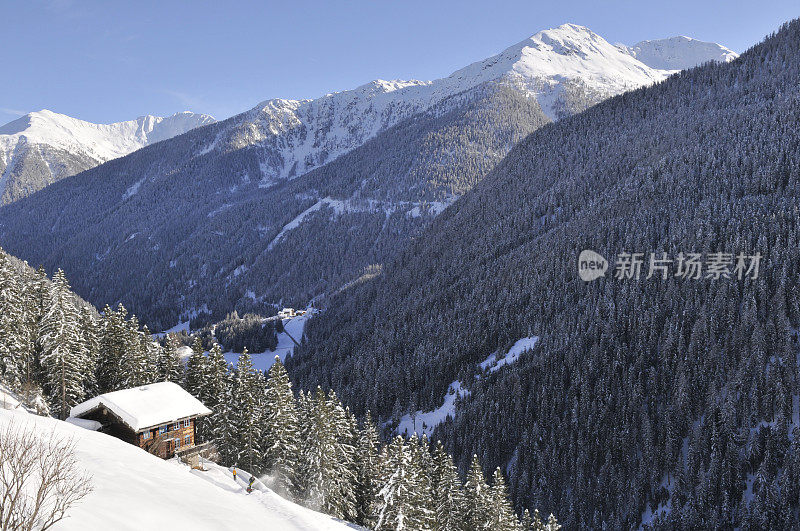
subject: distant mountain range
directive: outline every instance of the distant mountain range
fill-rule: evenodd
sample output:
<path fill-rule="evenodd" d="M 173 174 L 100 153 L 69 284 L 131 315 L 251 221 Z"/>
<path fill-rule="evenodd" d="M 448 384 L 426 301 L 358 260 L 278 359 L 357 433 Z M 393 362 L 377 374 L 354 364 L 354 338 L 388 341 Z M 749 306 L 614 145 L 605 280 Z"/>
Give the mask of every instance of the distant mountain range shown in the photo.
<path fill-rule="evenodd" d="M 250 111 L 144 148 L 60 182 L 32 196 L 0 209 L 0 242 L 11 252 L 34 263 L 65 268 L 76 290 L 97 304 L 122 301 L 155 329 L 168 328 L 186 317 L 221 317 L 234 308 L 245 311 L 284 301 L 298 306 L 347 286 L 373 273 L 451 203 L 478 183 L 519 141 L 539 127 L 584 110 L 609 97 L 666 79 L 676 70 L 653 68 L 649 63 L 682 68 L 713 60 L 729 61 L 736 55 L 722 46 L 688 39 L 651 41 L 628 48 L 612 45 L 585 27 L 567 24 L 538 33 L 494 56 L 434 81 L 374 81 L 361 87 L 311 100 L 268 100 Z"/>
<path fill-rule="evenodd" d="M 145 116 L 133 120 L 109 124 L 95 124 L 46 110 L 30 113 L 0 127 L 0 204 L 6 204 L 26 196 L 52 183 L 98 165 L 109 160 L 123 156 L 152 143 L 171 138 L 199 126 L 214 122 L 213 118 L 207 115 L 184 112 L 167 117 Z"/>

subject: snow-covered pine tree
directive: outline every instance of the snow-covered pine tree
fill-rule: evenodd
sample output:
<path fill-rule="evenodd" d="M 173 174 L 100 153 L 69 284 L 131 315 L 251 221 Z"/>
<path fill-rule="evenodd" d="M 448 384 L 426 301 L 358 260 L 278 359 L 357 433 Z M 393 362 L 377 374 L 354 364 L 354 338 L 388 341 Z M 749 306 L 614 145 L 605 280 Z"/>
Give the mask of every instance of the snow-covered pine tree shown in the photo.
<path fill-rule="evenodd" d="M 59 269 L 54 276 L 47 302 L 47 310 L 40 323 L 39 334 L 42 347 L 41 366 L 44 378 L 44 390 L 51 407 L 63 420 L 68 416 L 69 408 L 82 400 L 85 392 L 83 385 L 87 378 L 85 372 L 87 368 L 78 327 L 79 316 L 78 311 L 72 301 L 68 283 L 63 271 Z"/>
<path fill-rule="evenodd" d="M 548 520 L 545 526 L 545 531 L 558 531 L 562 526 L 558 524 L 557 520 L 553 514 L 551 513 L 548 518 Z"/>
<path fill-rule="evenodd" d="M 329 514 L 351 521 L 355 520 L 357 516 L 355 491 L 356 479 L 356 447 L 358 428 L 357 421 L 350 411 L 342 406 L 335 392 L 331 390 L 328 394 L 325 408 L 329 417 L 332 430 L 330 443 L 332 444 L 329 465 L 332 490 L 327 493 L 323 505 L 324 510 Z"/>
<path fill-rule="evenodd" d="M 160 344 L 153 338 L 147 326 L 145 325 L 142 330 L 141 336 L 146 366 L 147 379 L 147 383 L 150 383 L 160 381 L 158 370 L 158 361 L 160 357 L 162 348 Z"/>
<path fill-rule="evenodd" d="M 175 383 L 181 383 L 183 380 L 183 367 L 177 353 L 178 344 L 177 340 L 173 334 L 167 334 L 164 345 L 160 351 L 157 366 L 160 381 L 169 381 Z"/>
<path fill-rule="evenodd" d="M 205 381 L 207 372 L 207 359 L 204 354 L 204 350 L 199 336 L 195 340 L 192 346 L 192 353 L 186 362 L 185 381 L 184 387 L 188 392 L 202 401 L 203 383 Z"/>
<path fill-rule="evenodd" d="M 532 531 L 532 519 L 529 510 L 525 509 L 521 517 L 520 522 L 520 526 L 522 531 Z"/>
<path fill-rule="evenodd" d="M 407 443 L 410 454 L 409 468 L 407 476 L 412 486 L 411 491 L 410 510 L 407 514 L 408 522 L 416 529 L 433 529 L 435 524 L 435 506 L 432 487 L 431 474 L 433 463 L 429 450 L 429 443 L 426 437 L 419 439 L 415 432 Z"/>
<path fill-rule="evenodd" d="M 356 519 L 354 447 L 351 443 L 354 437 L 352 432 L 354 419 L 350 419 L 333 392 L 328 395 L 319 386 L 313 395 L 301 395 L 299 405 L 301 424 L 300 471 L 299 494 L 305 498 L 308 506 L 322 511 L 337 517 L 352 520 Z"/>
<path fill-rule="evenodd" d="M 493 475 L 493 479 L 489 494 L 490 500 L 489 508 L 490 510 L 490 529 L 498 531 L 517 531 L 519 528 L 519 523 L 509 499 L 505 480 L 501 470 L 498 466 Z"/>
<path fill-rule="evenodd" d="M 546 527 L 544 522 L 541 517 L 538 509 L 535 509 L 532 517 L 531 530 L 534 531 L 545 531 Z"/>
<path fill-rule="evenodd" d="M 383 450 L 381 456 L 381 488 L 378 495 L 376 531 L 408 529 L 431 529 L 427 527 L 419 527 L 426 522 L 419 522 L 417 509 L 414 505 L 416 498 L 415 490 L 417 486 L 412 463 L 412 450 L 402 437 L 398 435 Z"/>
<path fill-rule="evenodd" d="M 156 378 L 155 360 L 151 358 L 152 353 L 150 344 L 153 340 L 148 333 L 140 332 L 137 318 L 133 315 L 128 323 L 127 336 L 126 354 L 123 358 L 123 370 L 126 376 L 124 383 L 124 387 L 135 387 L 151 383 Z"/>
<path fill-rule="evenodd" d="M 208 408 L 212 410 L 212 414 L 202 419 L 198 424 L 198 434 L 203 441 L 215 440 L 215 434 L 220 434 L 224 419 L 223 408 L 229 386 L 230 388 L 228 366 L 219 343 L 214 343 L 206 361 L 206 372 L 200 395 L 200 399 Z"/>
<path fill-rule="evenodd" d="M 264 456 L 264 469 L 272 476 L 276 490 L 284 492 L 296 491 L 295 476 L 298 465 L 298 446 L 299 426 L 298 413 L 288 374 L 277 355 L 267 377 L 262 423 L 263 428 L 262 439 L 262 452 Z"/>
<path fill-rule="evenodd" d="M 30 334 L 24 319 L 23 291 L 16 274 L 7 255 L 0 248 L 0 377 L 14 389 L 19 389 L 22 382 L 25 378 L 24 360 L 30 356 L 28 338 Z"/>
<path fill-rule="evenodd" d="M 219 420 L 213 432 L 213 439 L 215 442 L 220 459 L 221 464 L 228 466 L 234 465 L 238 456 L 238 450 L 235 445 L 236 443 L 236 415 L 233 409 L 234 403 L 234 384 L 235 376 L 229 373 L 226 377 L 226 387 L 222 402 L 215 413 L 219 414 Z"/>
<path fill-rule="evenodd" d="M 356 523 L 369 528 L 374 527 L 377 521 L 376 512 L 376 503 L 380 487 L 380 471 L 379 462 L 380 442 L 377 429 L 373 422 L 369 411 L 367 411 L 360 430 L 356 450 L 356 462 L 357 466 L 355 494 L 357 514 Z"/>
<path fill-rule="evenodd" d="M 128 352 L 128 338 L 127 311 L 121 303 L 115 311 L 108 306 L 104 308 L 101 321 L 98 362 L 97 367 L 97 376 L 98 392 L 103 393 L 118 390 L 124 388 L 128 376 L 125 372 L 123 362 Z"/>
<path fill-rule="evenodd" d="M 446 451 L 441 441 L 437 441 L 433 454 L 433 468 L 431 473 L 435 512 L 435 529 L 445 531 L 458 531 L 464 529 L 464 515 L 466 511 L 463 487 L 456 468 L 451 457 Z"/>
<path fill-rule="evenodd" d="M 86 364 L 85 376 L 86 378 L 83 384 L 86 396 L 95 396 L 98 390 L 97 388 L 96 373 L 99 351 L 98 328 L 98 324 L 91 309 L 87 305 L 80 308 L 80 314 L 78 326 L 81 345 L 84 353 L 84 360 Z"/>
<path fill-rule="evenodd" d="M 490 529 L 491 520 L 490 517 L 491 492 L 488 485 L 485 480 L 483 472 L 477 455 L 473 455 L 470 467 L 468 471 L 464 489 L 465 491 L 465 522 L 466 528 L 475 530 Z"/>
<path fill-rule="evenodd" d="M 259 422 L 263 403 L 263 377 L 254 369 L 251 358 L 246 351 L 238 357 L 230 410 L 229 426 L 231 430 L 232 446 L 238 451 L 234 461 L 236 465 L 249 471 L 254 474 L 260 474 L 263 458 L 260 451 L 259 442 L 261 438 L 261 427 Z"/>

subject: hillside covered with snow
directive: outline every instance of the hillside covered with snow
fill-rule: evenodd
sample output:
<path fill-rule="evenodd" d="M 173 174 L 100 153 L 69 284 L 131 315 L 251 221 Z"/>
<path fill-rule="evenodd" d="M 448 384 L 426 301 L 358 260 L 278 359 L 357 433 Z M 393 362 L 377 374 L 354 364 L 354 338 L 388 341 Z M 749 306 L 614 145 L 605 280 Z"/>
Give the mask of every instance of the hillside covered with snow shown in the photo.
<path fill-rule="evenodd" d="M 179 135 L 199 126 L 214 122 L 213 117 L 184 111 L 168 117 L 146 115 L 133 120 L 109 124 L 96 124 L 47 110 L 43 110 L 27 114 L 0 127 L 0 204 L 6 204 L 28 195 L 54 182 L 112 159 L 126 155 L 147 145 Z"/>
<path fill-rule="evenodd" d="M 299 506 L 281 497 L 257 482 L 255 491 L 248 495 L 245 490 L 248 474 L 241 472 L 237 483 L 226 468 L 207 462 L 203 463 L 206 471 L 193 470 L 176 460 L 165 461 L 119 439 L 47 417 L 0 409 L 0 430 L 10 423 L 33 427 L 38 431 L 75 442 L 79 464 L 92 476 L 93 492 L 67 513 L 67 517 L 52 529 L 85 531 L 106 529 L 125 530 L 157 529 L 162 527 L 211 531 L 253 529 L 296 530 L 324 530 L 353 529 L 358 527 Z"/>
<path fill-rule="evenodd" d="M 655 69 L 672 70 L 680 70 L 690 68 L 709 61 L 714 61 L 724 63 L 729 62 L 737 58 L 738 54 L 720 44 L 701 41 L 684 36 L 677 36 L 672 38 L 641 41 L 633 46 L 617 45 L 621 50 L 628 53 L 639 61 Z"/>

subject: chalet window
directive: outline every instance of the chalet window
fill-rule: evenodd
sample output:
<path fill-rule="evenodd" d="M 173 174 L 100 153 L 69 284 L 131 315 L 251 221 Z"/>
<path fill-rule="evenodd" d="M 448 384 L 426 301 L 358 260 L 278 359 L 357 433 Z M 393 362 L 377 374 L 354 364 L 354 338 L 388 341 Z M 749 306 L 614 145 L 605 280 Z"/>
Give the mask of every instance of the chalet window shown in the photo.
<path fill-rule="evenodd" d="M 168 425 L 164 425 L 164 426 L 159 427 L 159 433 L 162 434 L 167 433 L 169 427 Z"/>
<path fill-rule="evenodd" d="M 142 433 L 142 440 L 146 440 L 151 438 L 151 432 L 147 431 L 147 432 Z"/>
<path fill-rule="evenodd" d="M 176 430 L 176 431 L 181 429 L 181 424 L 180 422 L 176 422 L 173 429 Z"/>
<path fill-rule="evenodd" d="M 180 449 L 180 438 L 176 438 L 174 441 L 176 451 L 179 447 Z"/>
<path fill-rule="evenodd" d="M 190 427 L 190 423 L 191 423 L 190 419 L 185 419 L 183 422 L 183 426 L 186 427 Z"/>
<path fill-rule="evenodd" d="M 191 438 L 190 436 L 186 436 L 184 439 L 184 444 L 186 445 L 190 445 L 191 443 Z"/>

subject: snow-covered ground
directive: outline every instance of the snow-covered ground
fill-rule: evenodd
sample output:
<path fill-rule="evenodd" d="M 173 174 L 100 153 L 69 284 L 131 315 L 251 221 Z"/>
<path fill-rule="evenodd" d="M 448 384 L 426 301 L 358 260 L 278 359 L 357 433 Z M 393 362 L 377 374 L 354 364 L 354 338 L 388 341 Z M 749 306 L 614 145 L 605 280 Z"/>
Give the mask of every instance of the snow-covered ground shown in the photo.
<path fill-rule="evenodd" d="M 452 417 L 455 413 L 455 402 L 457 397 L 463 397 L 469 394 L 468 390 L 462 388 L 460 381 L 455 381 L 451 383 L 445 396 L 443 405 L 436 409 L 428 412 L 418 411 L 413 415 L 409 414 L 404 415 L 401 419 L 397 429 L 397 433 L 409 436 L 416 432 L 420 437 L 423 434 L 430 436 L 435 428 L 449 417 Z"/>
<path fill-rule="evenodd" d="M 207 530 L 323 530 L 352 529 L 357 527 L 294 504 L 257 483 L 258 489 L 248 496 L 244 488 L 245 475 L 236 484 L 227 469 L 205 462 L 206 472 L 194 470 L 176 460 L 165 461 L 118 439 L 51 418 L 0 409 L 0 430 L 12 422 L 23 425 L 28 423 L 44 435 L 74 439 L 79 464 L 92 476 L 94 491 L 67 513 L 68 517 L 52 529 L 89 531 L 96 530 L 139 530 L 146 529 Z"/>
<path fill-rule="evenodd" d="M 431 435 L 435 428 L 449 417 L 453 417 L 456 413 L 455 402 L 457 397 L 465 397 L 469 394 L 469 390 L 463 387 L 461 381 L 455 381 L 450 384 L 441 406 L 431 411 L 418 410 L 413 414 L 406 414 L 401 418 L 395 433 L 409 436 L 413 433 Z M 534 348 L 539 340 L 539 336 L 523 337 L 515 342 L 503 358 L 498 359 L 498 353 L 494 352 L 478 365 L 482 370 L 492 373 L 507 365 L 516 362 L 522 354 Z"/>
<path fill-rule="evenodd" d="M 288 355 L 293 353 L 295 344 L 292 338 L 299 343 L 302 341 L 304 326 L 313 313 L 313 309 L 304 315 L 288 319 L 283 319 L 284 332 L 278 333 L 278 344 L 274 351 L 266 351 L 262 353 L 250 353 L 255 369 L 263 371 L 269 369 L 274 362 L 276 355 L 283 362 Z M 234 365 L 237 363 L 240 354 L 231 352 L 225 352 L 224 356 L 227 362 Z"/>
<path fill-rule="evenodd" d="M 518 360 L 521 354 L 529 350 L 533 349 L 538 341 L 538 336 L 532 336 L 520 339 L 511 347 L 504 357 L 498 359 L 498 352 L 493 353 L 482 362 L 480 364 L 481 369 L 490 373 L 494 372 L 506 365 L 512 364 Z"/>

